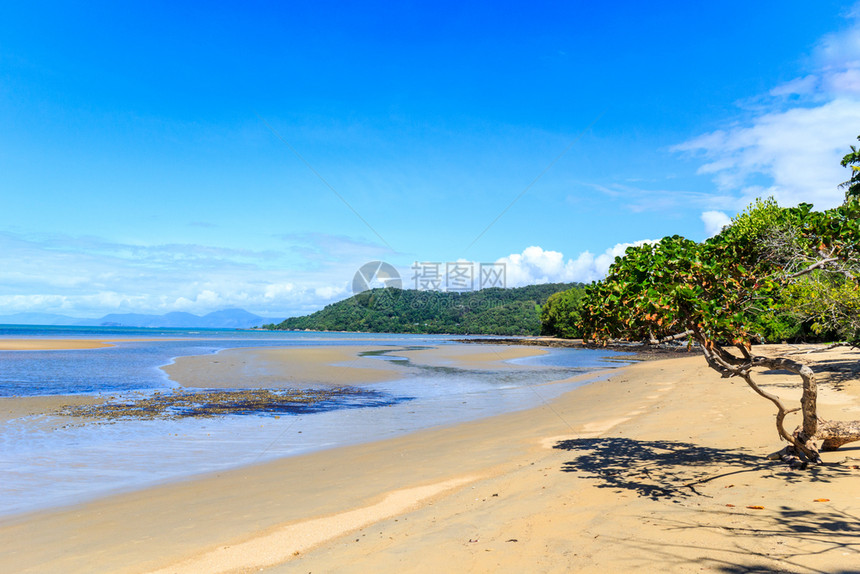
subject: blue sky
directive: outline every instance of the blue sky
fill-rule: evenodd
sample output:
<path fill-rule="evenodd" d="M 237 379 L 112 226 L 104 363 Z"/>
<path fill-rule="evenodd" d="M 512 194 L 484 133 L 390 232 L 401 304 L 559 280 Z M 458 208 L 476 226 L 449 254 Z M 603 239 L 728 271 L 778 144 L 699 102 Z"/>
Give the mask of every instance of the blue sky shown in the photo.
<path fill-rule="evenodd" d="M 837 204 L 843 194 L 835 187 L 848 176 L 837 162 L 860 132 L 860 8 L 847 2 L 565 2 L 438 2 L 207 3 L 178 7 L 171 3 L 4 3 L 0 12 L 0 315 L 26 311 L 96 317 L 109 312 L 205 312 L 236 306 L 271 318 L 305 313 L 349 295 L 353 273 L 366 261 L 386 260 L 400 269 L 408 288 L 411 262 L 505 262 L 508 286 L 547 281 L 597 280 L 625 245 L 676 233 L 701 241 L 756 197 L 774 195 L 784 206 L 807 200 L 823 208 Z"/>

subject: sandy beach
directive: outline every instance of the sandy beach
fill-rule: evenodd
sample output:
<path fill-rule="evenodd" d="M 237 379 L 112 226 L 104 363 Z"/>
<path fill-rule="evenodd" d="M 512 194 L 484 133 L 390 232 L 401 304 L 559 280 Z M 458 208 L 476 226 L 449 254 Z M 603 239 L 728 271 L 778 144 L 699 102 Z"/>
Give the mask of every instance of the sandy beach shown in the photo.
<path fill-rule="evenodd" d="M 69 508 L 0 520 L 0 563 L 6 572 L 648 572 L 860 572 L 860 447 L 850 445 L 824 456 L 826 466 L 795 472 L 764 457 L 781 446 L 774 431 L 772 407 L 739 381 L 721 379 L 696 353 L 685 358 L 651 361 L 614 371 L 609 379 L 583 386 L 541 407 L 372 443 L 323 451 L 111 497 Z M 821 375 L 820 415 L 836 419 L 860 419 L 860 395 L 855 372 Z M 777 372 L 760 376 L 767 387 L 792 400 L 800 396 L 793 379 Z M 856 354 L 834 351 L 808 358 L 843 370 L 856 363 Z"/>

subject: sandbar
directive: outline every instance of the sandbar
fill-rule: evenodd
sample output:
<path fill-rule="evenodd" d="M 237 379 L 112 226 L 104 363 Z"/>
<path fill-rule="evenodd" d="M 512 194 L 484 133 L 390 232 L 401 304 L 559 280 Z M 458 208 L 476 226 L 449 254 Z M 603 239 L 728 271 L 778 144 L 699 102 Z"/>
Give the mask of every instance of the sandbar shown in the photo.
<path fill-rule="evenodd" d="M 102 340 L 80 339 L 53 339 L 42 338 L 38 339 L 0 339 L 0 351 L 26 351 L 49 350 L 78 350 L 104 348 L 114 346 L 111 342 Z"/>
<path fill-rule="evenodd" d="M 513 368 L 506 360 L 543 354 L 546 350 L 534 347 L 517 347 L 470 345 L 447 345 L 417 350 L 395 346 L 318 346 L 283 348 L 228 349 L 212 355 L 180 357 L 173 363 L 162 368 L 171 379 L 186 387 L 209 388 L 293 388 L 311 385 L 352 385 L 395 380 L 408 375 L 407 368 L 395 361 L 387 361 L 366 354 L 386 352 L 395 357 L 405 357 L 417 364 L 432 366 L 453 366 L 466 369 Z"/>

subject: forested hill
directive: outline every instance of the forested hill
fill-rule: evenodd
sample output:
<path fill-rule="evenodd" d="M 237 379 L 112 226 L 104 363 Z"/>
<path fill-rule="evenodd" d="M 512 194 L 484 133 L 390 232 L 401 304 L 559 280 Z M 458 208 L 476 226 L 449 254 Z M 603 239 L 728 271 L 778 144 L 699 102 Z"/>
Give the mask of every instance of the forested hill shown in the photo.
<path fill-rule="evenodd" d="M 472 292 L 458 293 L 392 289 L 374 289 L 330 305 L 319 311 L 307 316 L 290 318 L 278 324 L 265 325 L 264 328 L 282 330 L 314 330 L 413 333 L 528 335 L 538 335 L 541 329 L 540 308 L 552 294 L 570 289 L 579 285 L 574 283 L 557 283 L 514 288 L 490 288 Z"/>

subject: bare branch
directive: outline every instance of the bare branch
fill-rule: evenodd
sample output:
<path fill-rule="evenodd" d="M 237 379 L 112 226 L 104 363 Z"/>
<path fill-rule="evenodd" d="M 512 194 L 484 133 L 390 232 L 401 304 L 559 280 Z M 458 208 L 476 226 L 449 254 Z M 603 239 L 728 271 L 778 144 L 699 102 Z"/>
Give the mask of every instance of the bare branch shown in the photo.
<path fill-rule="evenodd" d="M 821 260 L 820 260 L 797 272 L 793 273 L 788 276 L 790 278 L 796 278 L 806 274 L 810 273 L 816 269 L 820 268 L 832 263 L 839 261 L 839 259 L 835 257 L 831 257 Z"/>
<path fill-rule="evenodd" d="M 686 330 L 686 331 L 658 339 L 652 335 L 648 343 L 653 345 L 671 342 L 685 338 L 693 334 L 693 330 Z"/>

